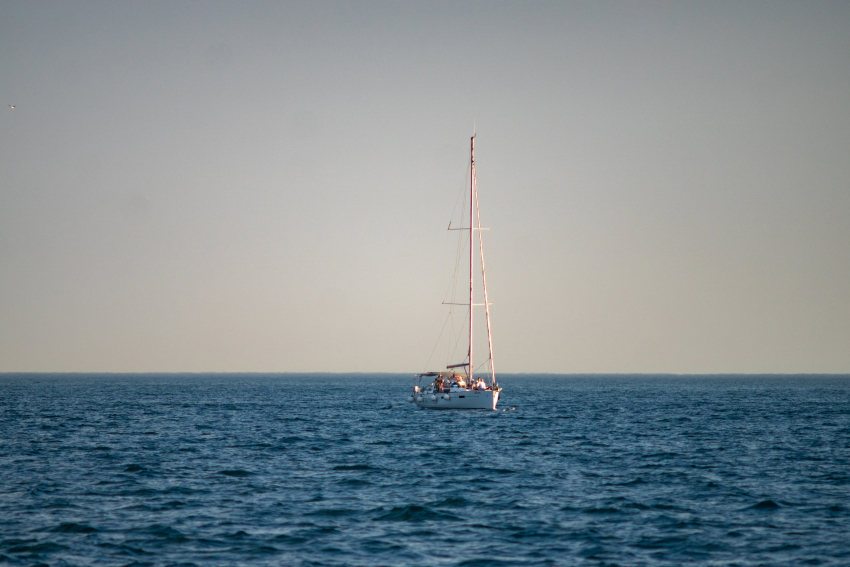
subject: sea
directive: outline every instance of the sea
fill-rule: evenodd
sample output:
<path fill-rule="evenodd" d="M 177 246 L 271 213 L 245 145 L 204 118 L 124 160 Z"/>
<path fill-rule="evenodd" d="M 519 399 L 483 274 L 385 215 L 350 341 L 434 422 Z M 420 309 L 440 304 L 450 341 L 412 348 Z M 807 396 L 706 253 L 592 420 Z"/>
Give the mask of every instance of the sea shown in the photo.
<path fill-rule="evenodd" d="M 0 379 L 0 565 L 210 566 L 217 565 L 341 566 L 415 566 L 850 565 L 850 376 L 501 375 L 502 397 L 497 410 L 421 410 L 406 400 L 414 385 L 411 375 L 367 374 L 1 374 Z"/>

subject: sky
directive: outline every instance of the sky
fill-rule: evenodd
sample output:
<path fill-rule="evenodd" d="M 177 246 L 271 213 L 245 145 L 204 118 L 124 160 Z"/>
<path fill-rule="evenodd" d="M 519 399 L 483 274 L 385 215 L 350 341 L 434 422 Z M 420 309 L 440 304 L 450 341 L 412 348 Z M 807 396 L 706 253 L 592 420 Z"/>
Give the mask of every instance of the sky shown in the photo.
<path fill-rule="evenodd" d="M 421 372 L 441 330 L 450 241 L 445 230 L 463 185 L 473 127 L 486 259 L 496 372 L 597 373 L 849 373 L 850 359 L 850 2 L 49 2 L 0 2 L 0 372 Z"/>

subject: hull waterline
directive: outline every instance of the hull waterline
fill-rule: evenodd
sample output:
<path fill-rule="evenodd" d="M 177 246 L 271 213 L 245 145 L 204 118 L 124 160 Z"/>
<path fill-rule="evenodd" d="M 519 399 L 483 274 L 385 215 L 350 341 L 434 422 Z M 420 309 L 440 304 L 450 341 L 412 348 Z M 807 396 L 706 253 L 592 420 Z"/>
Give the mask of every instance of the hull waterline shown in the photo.
<path fill-rule="evenodd" d="M 474 391 L 467 391 L 455 392 L 448 394 L 421 394 L 416 397 L 414 401 L 419 408 L 426 409 L 484 409 L 495 410 L 498 402 L 500 392 L 491 390 L 481 391 Z M 436 396 L 436 400 L 432 399 Z"/>

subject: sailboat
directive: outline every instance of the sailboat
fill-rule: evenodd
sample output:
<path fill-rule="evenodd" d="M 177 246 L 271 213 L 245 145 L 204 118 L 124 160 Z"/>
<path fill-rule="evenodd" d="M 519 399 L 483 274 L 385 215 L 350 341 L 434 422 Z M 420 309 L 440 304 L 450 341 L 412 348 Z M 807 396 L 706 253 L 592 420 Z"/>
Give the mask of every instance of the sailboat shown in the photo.
<path fill-rule="evenodd" d="M 452 306 L 468 306 L 468 347 L 465 360 L 452 364 L 448 364 L 443 371 L 430 371 L 415 375 L 413 393 L 408 397 L 408 401 L 426 409 L 484 409 L 495 410 L 502 390 L 496 381 L 489 308 L 484 261 L 482 231 L 479 208 L 476 180 L 474 152 L 475 134 L 470 139 L 469 215 L 467 227 L 452 228 L 449 223 L 449 230 L 468 231 L 469 265 L 469 290 L 467 303 L 443 302 Z M 474 366 L 473 349 L 473 308 L 484 306 L 489 356 L 481 366 L 490 371 L 484 376 L 475 374 L 478 369 Z M 483 303 L 474 303 L 475 277 L 474 261 L 475 257 L 475 236 L 477 232 L 478 238 L 478 250 L 480 255 L 481 283 L 483 294 Z"/>

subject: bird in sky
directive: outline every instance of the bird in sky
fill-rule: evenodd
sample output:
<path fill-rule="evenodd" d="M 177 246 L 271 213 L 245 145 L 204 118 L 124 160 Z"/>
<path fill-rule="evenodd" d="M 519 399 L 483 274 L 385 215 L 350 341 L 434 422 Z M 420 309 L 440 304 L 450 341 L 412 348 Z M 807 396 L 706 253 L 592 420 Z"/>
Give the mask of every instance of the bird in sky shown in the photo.
<path fill-rule="evenodd" d="M 15 105 L 10 105 L 12 104 L 8 105 L 11 109 L 13 109 L 17 106 Z"/>

